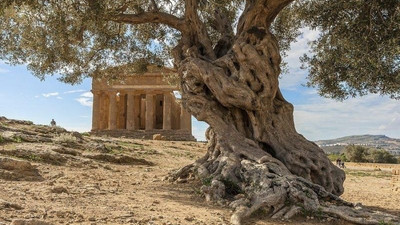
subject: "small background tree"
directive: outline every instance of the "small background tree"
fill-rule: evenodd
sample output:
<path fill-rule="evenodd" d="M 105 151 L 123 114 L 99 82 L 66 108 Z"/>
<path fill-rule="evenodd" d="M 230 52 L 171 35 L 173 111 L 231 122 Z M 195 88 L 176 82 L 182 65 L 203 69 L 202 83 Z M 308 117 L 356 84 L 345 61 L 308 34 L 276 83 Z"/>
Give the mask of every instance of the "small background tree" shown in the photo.
<path fill-rule="evenodd" d="M 346 159 L 351 162 L 368 162 L 367 159 L 369 149 L 363 146 L 355 145 L 348 145 L 347 147 L 346 145 L 345 151 Z"/>
<path fill-rule="evenodd" d="M 369 148 L 362 146 L 354 145 L 350 145 L 346 147 L 344 151 L 346 156 L 346 159 L 351 162 L 360 162 L 381 163 L 396 163 L 398 162 L 396 157 L 392 155 L 387 151 L 383 149 L 379 149 Z"/>

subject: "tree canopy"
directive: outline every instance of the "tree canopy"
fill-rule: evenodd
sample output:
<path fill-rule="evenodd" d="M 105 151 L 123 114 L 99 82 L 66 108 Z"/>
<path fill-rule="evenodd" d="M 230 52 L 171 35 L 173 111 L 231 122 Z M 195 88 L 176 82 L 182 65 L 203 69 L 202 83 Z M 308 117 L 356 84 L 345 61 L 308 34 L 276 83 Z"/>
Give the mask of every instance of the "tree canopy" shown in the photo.
<path fill-rule="evenodd" d="M 397 163 L 397 158 L 384 149 L 378 149 L 370 148 L 362 146 L 354 145 L 350 145 L 346 146 L 345 151 L 346 159 L 352 162 L 361 162 L 380 163 Z"/>
<path fill-rule="evenodd" d="M 185 11 L 188 1 L 120 0 L 116 1 L 76 0 L 61 1 L 49 0 L 31 0 L 27 1 L 5 0 L 0 3 L 0 58 L 12 64 L 27 64 L 29 69 L 37 76 L 43 79 L 48 74 L 61 74 L 63 82 L 74 83 L 80 82 L 83 77 L 104 74 L 100 72 L 108 68 L 109 74 L 118 74 L 139 69 L 143 63 L 164 64 L 171 61 L 170 51 L 176 44 L 184 29 Z M 311 44 L 312 52 L 303 58 L 304 66 L 309 69 L 308 85 L 317 87 L 321 95 L 343 100 L 349 96 L 364 95 L 368 93 L 378 93 L 396 98 L 400 98 L 400 0 L 350 0 L 331 1 L 327 0 L 300 0 L 293 3 L 279 14 L 270 28 L 279 40 L 281 52 L 284 56 L 299 33 L 299 28 L 307 26 L 320 31 L 321 36 Z M 199 2 L 197 12 L 200 16 L 200 20 L 206 25 L 206 31 L 212 46 L 216 47 L 223 42 L 236 38 L 239 18 L 245 6 L 245 0 L 205 0 Z M 116 66 L 127 64 L 131 65 L 123 69 Z"/>
<path fill-rule="evenodd" d="M 377 93 L 400 99 L 400 0 L 387 0 L 365 1 L 361 0 L 339 1 L 322 1 L 314 0 L 305 2 L 302 14 L 306 25 L 321 31 L 321 36 L 312 43 L 312 56 L 303 58 L 309 69 L 309 86 L 317 86 L 320 94 L 327 97 L 343 99 L 349 96 L 364 95 L 368 93 Z"/>

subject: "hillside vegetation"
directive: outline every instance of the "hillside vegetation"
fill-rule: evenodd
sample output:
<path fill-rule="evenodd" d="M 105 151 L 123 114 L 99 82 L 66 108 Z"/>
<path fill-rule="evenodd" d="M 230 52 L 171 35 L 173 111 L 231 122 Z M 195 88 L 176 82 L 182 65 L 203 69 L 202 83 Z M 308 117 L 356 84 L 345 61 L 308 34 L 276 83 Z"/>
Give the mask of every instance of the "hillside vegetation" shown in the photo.
<path fill-rule="evenodd" d="M 314 142 L 321 147 L 325 152 L 332 153 L 337 153 L 342 152 L 347 145 L 360 145 L 368 147 L 377 148 L 381 148 L 387 150 L 400 150 L 400 139 L 391 138 L 384 135 L 356 135 L 352 136 L 348 136 L 334 139 L 326 140 L 319 140 Z"/>

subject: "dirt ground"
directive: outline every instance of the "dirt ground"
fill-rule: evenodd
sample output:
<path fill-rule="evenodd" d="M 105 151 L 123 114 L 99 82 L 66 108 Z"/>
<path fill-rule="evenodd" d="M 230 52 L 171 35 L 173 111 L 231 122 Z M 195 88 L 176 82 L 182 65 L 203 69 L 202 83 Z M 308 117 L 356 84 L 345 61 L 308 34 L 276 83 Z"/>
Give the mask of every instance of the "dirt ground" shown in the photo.
<path fill-rule="evenodd" d="M 32 220 L 36 219 L 54 224 L 199 224 L 215 225 L 229 224 L 230 210 L 218 205 L 214 205 L 205 201 L 199 194 L 200 183 L 194 181 L 186 183 L 177 184 L 164 180 L 168 173 L 192 162 L 197 158 L 205 154 L 205 144 L 193 142 L 177 142 L 119 139 L 112 139 L 113 148 L 107 153 L 110 158 L 91 150 L 75 150 L 69 147 L 63 150 L 51 143 L 27 143 L 23 141 L 4 143 L 0 144 L 0 158 L 29 161 L 38 171 L 38 179 L 31 181 L 20 179 L 0 179 L 0 224 L 10 224 L 13 220 L 20 219 Z M 393 178 L 390 165 L 373 165 L 348 163 L 346 171 L 347 177 L 345 184 L 345 192 L 342 197 L 346 200 L 356 202 L 400 215 L 400 191 L 393 188 Z M 316 218 L 312 219 L 300 219 L 293 221 L 271 221 L 261 213 L 249 219 L 246 224 L 268 225 L 277 224 L 348 224 L 340 221 L 320 221 Z M 122 160 L 118 161 L 112 160 L 124 155 L 142 161 Z M 47 155 L 36 155 L 31 152 L 52 152 Z M 59 159 L 56 164 L 51 159 Z M 394 166 L 400 169 L 400 165 Z"/>

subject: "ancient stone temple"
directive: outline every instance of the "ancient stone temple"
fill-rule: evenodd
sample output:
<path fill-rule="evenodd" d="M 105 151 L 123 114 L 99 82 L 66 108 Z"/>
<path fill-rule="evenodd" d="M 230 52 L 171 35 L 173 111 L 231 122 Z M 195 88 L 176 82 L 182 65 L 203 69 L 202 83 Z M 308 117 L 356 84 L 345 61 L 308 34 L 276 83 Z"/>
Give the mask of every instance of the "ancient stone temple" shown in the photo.
<path fill-rule="evenodd" d="M 112 136 L 151 139 L 155 137 L 160 137 L 166 140 L 184 140 L 191 141 L 195 140 L 191 132 L 191 115 L 183 108 L 175 97 L 174 92 L 178 88 L 169 84 L 163 79 L 163 74 L 172 70 L 167 69 L 154 66 L 149 68 L 149 71 L 143 74 L 134 74 L 116 82 L 113 82 L 100 79 L 93 79 L 92 83 L 93 103 L 92 128 L 92 133 L 98 135 L 105 135 Z"/>

